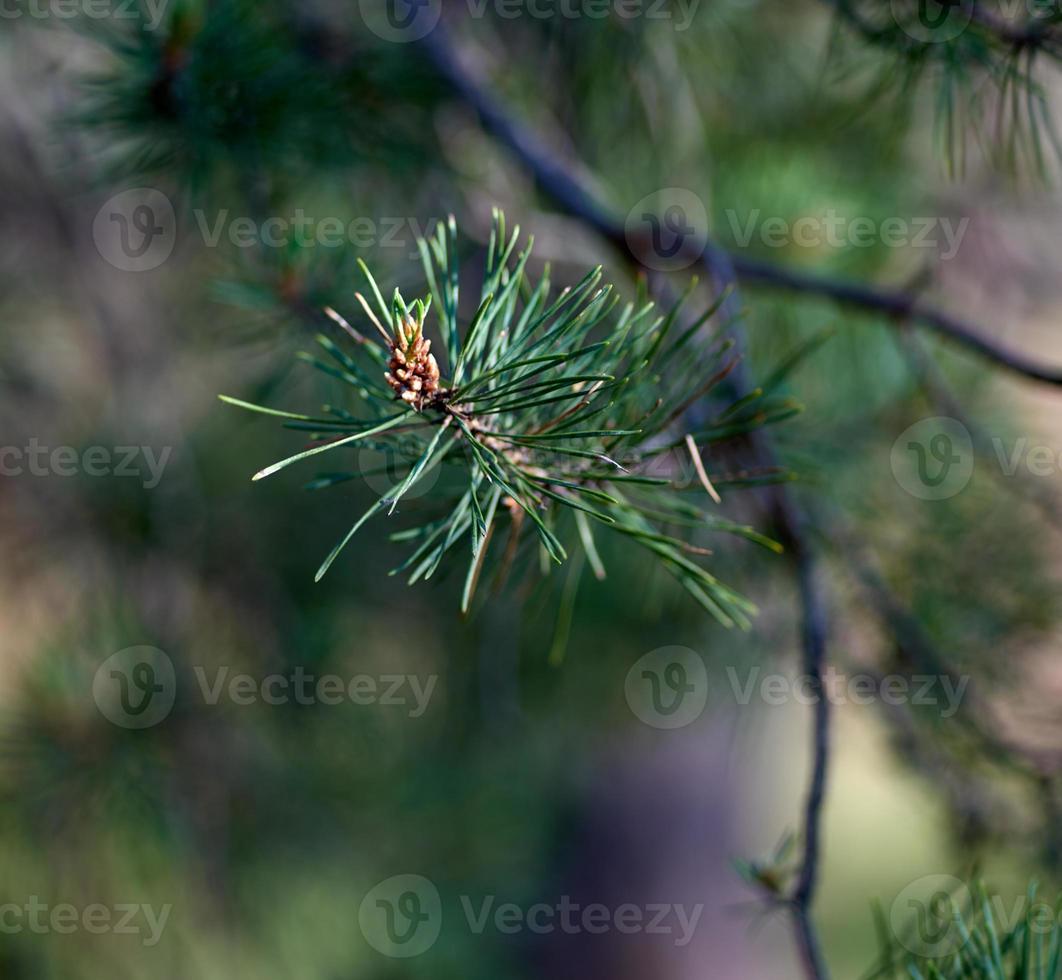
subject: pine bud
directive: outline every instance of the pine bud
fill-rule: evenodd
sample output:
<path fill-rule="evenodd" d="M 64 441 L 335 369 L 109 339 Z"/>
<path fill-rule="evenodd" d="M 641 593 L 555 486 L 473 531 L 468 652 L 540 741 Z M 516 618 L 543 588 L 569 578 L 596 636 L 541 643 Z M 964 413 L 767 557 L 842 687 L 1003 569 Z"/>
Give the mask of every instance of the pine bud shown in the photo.
<path fill-rule="evenodd" d="M 423 337 L 422 324 L 412 317 L 406 317 L 397 327 L 391 346 L 391 357 L 385 379 L 398 397 L 419 412 L 438 399 L 440 392 L 439 383 L 440 373 L 435 357 L 430 353 L 431 341 Z"/>

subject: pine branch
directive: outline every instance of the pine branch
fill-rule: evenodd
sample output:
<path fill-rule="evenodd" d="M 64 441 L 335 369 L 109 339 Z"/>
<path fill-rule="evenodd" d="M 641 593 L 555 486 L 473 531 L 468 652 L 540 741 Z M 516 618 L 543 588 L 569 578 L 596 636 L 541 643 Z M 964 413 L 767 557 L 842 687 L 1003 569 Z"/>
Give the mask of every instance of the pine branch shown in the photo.
<path fill-rule="evenodd" d="M 686 451 L 747 433 L 792 413 L 792 404 L 764 389 L 730 402 L 704 431 L 683 433 L 679 410 L 691 393 L 708 394 L 725 378 L 726 345 L 698 359 L 683 356 L 692 334 L 673 331 L 680 307 L 662 314 L 642 296 L 620 308 L 597 268 L 553 297 L 548 276 L 535 283 L 526 273 L 531 244 L 518 254 L 519 228 L 508 235 L 503 215 L 495 213 L 477 311 L 465 327 L 457 301 L 461 282 L 456 221 L 440 223 L 432 239 L 419 241 L 429 295 L 408 304 L 396 288 L 389 303 L 363 262 L 369 298 L 356 294 L 369 325 L 360 330 L 331 308 L 326 315 L 345 333 L 343 347 L 322 334 L 317 341 L 332 361 L 303 356 L 314 368 L 349 385 L 350 407 L 325 406 L 317 415 L 288 412 L 222 396 L 237 407 L 284 419 L 288 428 L 311 433 L 312 445 L 257 472 L 256 481 L 312 457 L 365 445 L 392 453 L 403 472 L 330 552 L 317 573 L 318 581 L 369 519 L 391 513 L 420 480 L 445 468 L 457 474 L 432 496 L 450 512 L 392 537 L 415 542 L 415 550 L 394 572 L 410 571 L 410 584 L 431 577 L 454 546 L 465 539 L 472 545 L 461 609 L 468 612 L 496 523 L 507 522 L 514 548 L 532 538 L 552 563 L 567 561 L 566 536 L 603 571 L 593 543 L 566 522 L 577 514 L 648 549 L 704 609 L 726 626 L 747 626 L 754 607 L 693 560 L 708 552 L 667 532 L 671 526 L 692 526 L 742 536 L 778 549 L 751 529 L 725 522 L 703 509 L 712 500 L 706 493 L 696 506 L 683 495 L 687 482 L 674 464 L 668 479 L 647 478 L 655 463 L 684 460 Z M 357 474 L 328 472 L 311 481 L 320 490 Z M 716 361 L 707 390 L 702 381 L 706 360 Z M 714 485 L 702 463 L 696 485 Z M 443 341 L 437 362 L 429 332 Z M 434 311 L 438 329 L 429 330 L 428 311 Z"/>

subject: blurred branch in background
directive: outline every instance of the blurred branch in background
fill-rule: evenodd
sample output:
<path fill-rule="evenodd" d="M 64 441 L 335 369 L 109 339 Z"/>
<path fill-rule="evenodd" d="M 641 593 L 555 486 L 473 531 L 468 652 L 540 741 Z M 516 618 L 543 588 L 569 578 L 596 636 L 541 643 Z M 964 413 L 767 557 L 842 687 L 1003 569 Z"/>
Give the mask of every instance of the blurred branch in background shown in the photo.
<path fill-rule="evenodd" d="M 920 302 L 915 295 L 786 268 L 738 254 L 729 254 L 710 242 L 696 256 L 721 290 L 735 277 L 754 284 L 825 296 L 841 303 L 881 313 L 898 323 L 915 322 L 1011 371 L 1053 385 L 1062 385 L 1062 367 L 1056 368 L 993 342 L 983 330 Z M 577 174 L 587 169 L 579 160 L 562 160 L 554 156 L 542 141 L 520 123 L 493 97 L 487 84 L 462 65 L 460 56 L 442 24 L 419 41 L 440 73 L 481 118 L 486 126 L 529 170 L 542 190 L 563 210 L 585 222 L 636 262 L 639 250 L 632 245 L 624 228 L 578 179 Z"/>

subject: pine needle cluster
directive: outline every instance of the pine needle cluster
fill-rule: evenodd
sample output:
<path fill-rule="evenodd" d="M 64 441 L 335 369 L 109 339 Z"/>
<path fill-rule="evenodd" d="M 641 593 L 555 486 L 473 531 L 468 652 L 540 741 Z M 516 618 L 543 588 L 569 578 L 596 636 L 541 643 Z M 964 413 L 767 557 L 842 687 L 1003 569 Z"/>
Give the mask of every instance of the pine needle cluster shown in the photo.
<path fill-rule="evenodd" d="M 417 482 L 443 468 L 452 475 L 429 496 L 440 516 L 392 535 L 413 551 L 394 572 L 408 572 L 410 583 L 430 578 L 461 542 L 468 560 L 461 603 L 467 612 L 486 564 L 493 561 L 502 573 L 533 542 L 544 568 L 564 562 L 573 548 L 581 549 L 599 579 L 606 574 L 595 535 L 607 530 L 649 550 L 703 608 L 725 625 L 746 625 L 754 608 L 750 601 L 720 581 L 704 565 L 711 551 L 691 538 L 714 532 L 738 535 L 776 551 L 780 547 L 750 527 L 725 518 L 719 511 L 722 490 L 787 478 L 781 472 L 720 472 L 710 462 L 712 446 L 796 413 L 798 406 L 771 393 L 777 381 L 721 408 L 694 432 L 683 427 L 688 408 L 715 392 L 737 361 L 728 341 L 715 337 L 706 349 L 703 329 L 719 303 L 679 329 L 680 304 L 665 314 L 644 298 L 622 304 L 596 267 L 575 285 L 553 295 L 548 268 L 536 282 L 528 273 L 531 243 L 518 254 L 519 228 L 507 235 L 504 217 L 496 213 L 477 309 L 465 328 L 461 327 L 457 228 L 452 217 L 419 245 L 430 295 L 408 304 L 397 289 L 388 302 L 363 262 L 370 297 L 356 294 L 367 325 L 361 330 L 332 309 L 327 311 L 353 345 L 341 346 L 323 335 L 317 338 L 331 362 L 308 358 L 318 369 L 349 384 L 352 408 L 327 406 L 321 416 L 295 414 L 222 396 L 228 403 L 284 419 L 286 426 L 311 433 L 313 445 L 258 472 L 256 481 L 296 463 L 325 455 L 341 459 L 352 447 L 370 446 L 397 458 L 401 477 L 356 520 L 318 568 L 319 581 L 370 517 L 394 512 Z M 320 489 L 358 477 L 357 469 L 320 474 L 309 486 Z M 431 350 L 429 314 L 434 316 L 444 368 Z"/>

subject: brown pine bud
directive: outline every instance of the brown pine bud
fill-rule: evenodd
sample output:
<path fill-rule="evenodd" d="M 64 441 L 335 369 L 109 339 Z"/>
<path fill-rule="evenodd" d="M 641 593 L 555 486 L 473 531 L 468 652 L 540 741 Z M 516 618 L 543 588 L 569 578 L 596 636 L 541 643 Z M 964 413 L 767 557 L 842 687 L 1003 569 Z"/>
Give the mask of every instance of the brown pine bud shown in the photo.
<path fill-rule="evenodd" d="M 419 412 L 438 399 L 440 392 L 439 384 L 440 372 L 434 356 L 430 353 L 431 341 L 423 337 L 422 324 L 412 317 L 407 317 L 397 328 L 391 347 L 391 357 L 385 378 L 398 397 Z"/>

